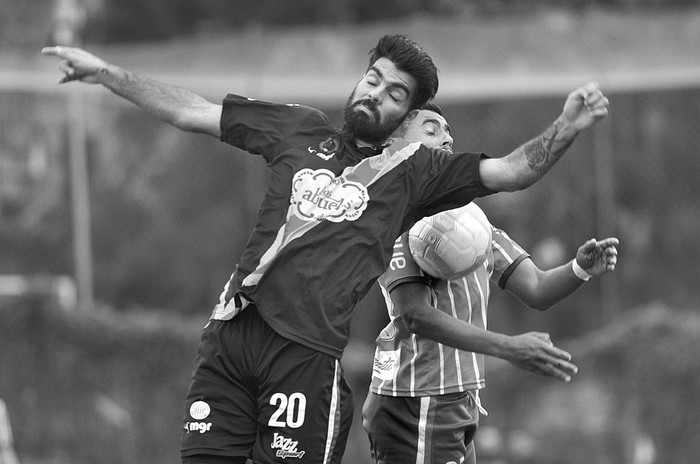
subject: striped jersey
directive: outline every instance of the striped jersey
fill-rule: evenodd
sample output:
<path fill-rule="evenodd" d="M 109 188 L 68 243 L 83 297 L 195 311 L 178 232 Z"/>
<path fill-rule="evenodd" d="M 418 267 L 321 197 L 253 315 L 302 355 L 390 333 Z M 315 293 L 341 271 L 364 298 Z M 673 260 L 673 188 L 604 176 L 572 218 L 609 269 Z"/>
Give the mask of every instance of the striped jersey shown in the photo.
<path fill-rule="evenodd" d="M 487 309 L 491 281 L 504 288 L 508 278 L 517 265 L 529 255 L 503 231 L 492 226 L 492 243 L 485 262 L 469 275 L 450 280 L 432 279 L 421 270 L 412 258 L 408 246 L 408 233 L 404 233 L 396 242 L 394 254 L 390 268 L 378 279 L 391 320 L 377 338 L 372 378 L 370 388 L 373 393 L 392 396 L 432 396 L 485 388 L 484 355 L 455 349 L 424 337 L 420 337 L 410 332 L 391 300 L 390 291 L 403 282 L 425 282 L 431 286 L 432 304 L 438 310 L 483 329 L 487 329 Z"/>
<path fill-rule="evenodd" d="M 324 112 L 300 105 L 280 105 L 229 95 L 224 99 L 221 121 L 222 141 L 253 154 L 261 155 L 267 164 L 269 173 L 268 183 L 255 226 L 237 266 L 212 313 L 212 319 L 229 320 L 252 302 L 269 325 L 282 336 L 318 351 L 340 358 L 348 340 L 350 320 L 356 304 L 368 291 L 378 276 L 384 272 L 390 260 L 395 239 L 421 217 L 467 204 L 474 198 L 493 193 L 481 184 L 478 165 L 482 155 L 469 153 L 451 155 L 413 143 L 396 144 L 384 149 L 360 148 L 343 132 L 332 126 Z"/>

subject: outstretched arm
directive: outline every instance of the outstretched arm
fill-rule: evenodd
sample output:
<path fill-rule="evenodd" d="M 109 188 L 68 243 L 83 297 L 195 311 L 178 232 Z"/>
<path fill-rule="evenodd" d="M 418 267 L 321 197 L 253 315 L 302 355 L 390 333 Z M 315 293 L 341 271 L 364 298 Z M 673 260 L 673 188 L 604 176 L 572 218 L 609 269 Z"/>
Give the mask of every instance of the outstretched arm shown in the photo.
<path fill-rule="evenodd" d="M 531 259 L 523 260 L 514 270 L 506 283 L 505 288 L 514 294 L 527 305 L 535 309 L 544 310 L 568 296 L 581 286 L 589 277 L 598 276 L 615 270 L 618 252 L 616 246 L 620 244 L 617 238 L 611 237 L 602 240 L 590 239 L 580 246 L 574 259 L 563 265 L 547 270 L 540 270 Z"/>
<path fill-rule="evenodd" d="M 566 382 L 577 372 L 577 367 L 570 362 L 571 358 L 570 354 L 554 346 L 546 333 L 532 332 L 514 336 L 510 336 L 485 330 L 448 315 L 431 306 L 430 301 L 430 288 L 422 283 L 403 283 L 391 290 L 391 298 L 411 332 L 461 350 L 481 353 L 506 360 L 523 369 L 539 374 L 553 377 Z"/>
<path fill-rule="evenodd" d="M 79 48 L 67 47 L 44 47 L 42 54 L 62 58 L 58 68 L 65 74 L 58 80 L 60 84 L 76 80 L 93 84 L 101 84 L 116 94 L 137 105 L 163 121 L 185 131 L 198 132 L 220 137 L 220 120 L 222 107 L 207 100 L 189 90 L 156 81 L 111 64 Z"/>
<path fill-rule="evenodd" d="M 482 160 L 480 164 L 480 175 L 485 186 L 495 191 L 514 191 L 523 189 L 533 184 L 546 174 L 568 149 L 580 132 L 588 128 L 608 114 L 608 100 L 601 91 L 597 83 L 591 82 L 570 93 L 565 102 L 562 114 L 542 134 L 519 147 L 507 156 Z"/>

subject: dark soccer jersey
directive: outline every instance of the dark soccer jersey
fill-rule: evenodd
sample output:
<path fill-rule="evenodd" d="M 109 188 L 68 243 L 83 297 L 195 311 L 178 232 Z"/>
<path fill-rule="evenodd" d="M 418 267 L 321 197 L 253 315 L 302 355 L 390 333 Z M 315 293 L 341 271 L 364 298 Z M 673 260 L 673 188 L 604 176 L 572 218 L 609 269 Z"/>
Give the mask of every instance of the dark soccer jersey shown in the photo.
<path fill-rule="evenodd" d="M 269 181 L 256 224 L 237 267 L 212 314 L 213 319 L 230 319 L 252 300 L 268 324 L 284 337 L 339 358 L 347 343 L 350 319 L 356 305 L 389 263 L 395 239 L 419 218 L 466 204 L 476 197 L 492 193 L 480 183 L 478 164 L 481 154 L 449 154 L 428 149 L 418 143 L 393 145 L 379 153 L 357 148 L 330 124 L 326 115 L 317 109 L 296 105 L 279 105 L 228 95 L 224 101 L 221 123 L 222 141 L 264 158 L 270 170 Z"/>

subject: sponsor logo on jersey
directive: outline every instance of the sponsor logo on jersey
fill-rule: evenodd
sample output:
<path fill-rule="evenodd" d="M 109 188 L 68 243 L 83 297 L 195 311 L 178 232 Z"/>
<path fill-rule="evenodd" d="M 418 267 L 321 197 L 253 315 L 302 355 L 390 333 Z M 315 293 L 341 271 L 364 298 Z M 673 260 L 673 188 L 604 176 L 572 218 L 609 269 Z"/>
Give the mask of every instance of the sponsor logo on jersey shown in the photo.
<path fill-rule="evenodd" d="M 314 220 L 319 221 L 328 220 L 334 222 L 353 221 L 359 218 L 367 206 L 369 195 L 365 186 L 357 182 L 350 181 L 341 176 L 337 178 L 331 171 L 324 169 L 315 170 L 303 169 L 296 173 L 292 182 L 291 206 L 294 214 L 305 221 Z"/>
<path fill-rule="evenodd" d="M 184 430 L 188 433 L 193 432 L 197 432 L 202 434 L 210 431 L 212 424 L 211 422 L 202 422 L 202 420 L 208 417 L 211 411 L 210 407 L 206 402 L 199 400 L 192 403 L 189 410 L 189 414 L 194 421 L 189 421 L 184 424 Z"/>
<path fill-rule="evenodd" d="M 382 380 L 391 380 L 395 370 L 398 366 L 399 353 L 397 349 L 396 351 L 377 351 L 373 365 L 373 375 Z"/>
<path fill-rule="evenodd" d="M 317 156 L 326 161 L 330 159 L 334 156 L 340 145 L 338 139 L 334 137 L 330 137 L 319 143 L 318 150 L 308 146 L 308 152 Z"/>
<path fill-rule="evenodd" d="M 212 424 L 211 422 L 186 422 L 184 425 L 184 430 L 188 433 L 193 432 L 197 432 L 201 434 L 208 432 L 211 428 Z"/>
<path fill-rule="evenodd" d="M 271 449 L 276 450 L 276 456 L 283 459 L 290 458 L 302 458 L 306 452 L 302 450 L 298 450 L 298 441 L 293 440 L 275 432 L 273 438 L 271 445 Z"/>

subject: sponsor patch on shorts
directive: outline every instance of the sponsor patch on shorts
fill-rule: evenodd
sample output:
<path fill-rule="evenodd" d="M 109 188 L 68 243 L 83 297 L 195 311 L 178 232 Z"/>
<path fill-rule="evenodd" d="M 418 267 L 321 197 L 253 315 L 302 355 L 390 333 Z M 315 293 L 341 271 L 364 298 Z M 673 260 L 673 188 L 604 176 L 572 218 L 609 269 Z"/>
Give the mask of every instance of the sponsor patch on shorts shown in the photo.
<path fill-rule="evenodd" d="M 275 432 L 273 438 L 271 445 L 271 449 L 276 450 L 275 456 L 283 459 L 290 458 L 302 458 L 306 451 L 298 449 L 298 441 L 293 440 Z"/>

